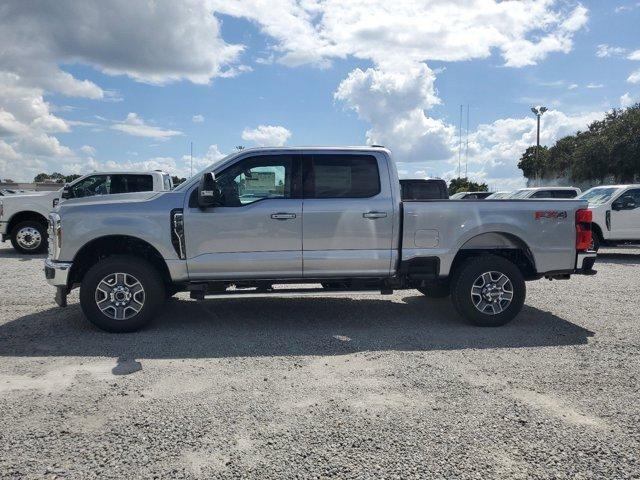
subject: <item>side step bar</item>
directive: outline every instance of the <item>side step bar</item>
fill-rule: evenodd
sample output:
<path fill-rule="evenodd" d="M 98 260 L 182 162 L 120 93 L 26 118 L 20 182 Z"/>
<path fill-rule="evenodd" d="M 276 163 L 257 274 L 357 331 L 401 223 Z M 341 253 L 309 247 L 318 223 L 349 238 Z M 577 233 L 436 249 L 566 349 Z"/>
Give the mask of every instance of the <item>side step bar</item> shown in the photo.
<path fill-rule="evenodd" d="M 357 294 L 376 295 L 386 295 L 393 294 L 393 290 L 389 289 L 368 289 L 364 290 L 360 289 L 336 289 L 314 288 L 277 288 L 275 289 L 234 289 L 217 292 L 207 291 L 205 289 L 191 290 L 189 296 L 193 299 L 202 300 L 208 297 L 225 298 L 229 299 L 247 297 L 255 297 L 255 298 L 275 296 L 285 298 L 292 297 L 315 296 L 344 296 Z"/>

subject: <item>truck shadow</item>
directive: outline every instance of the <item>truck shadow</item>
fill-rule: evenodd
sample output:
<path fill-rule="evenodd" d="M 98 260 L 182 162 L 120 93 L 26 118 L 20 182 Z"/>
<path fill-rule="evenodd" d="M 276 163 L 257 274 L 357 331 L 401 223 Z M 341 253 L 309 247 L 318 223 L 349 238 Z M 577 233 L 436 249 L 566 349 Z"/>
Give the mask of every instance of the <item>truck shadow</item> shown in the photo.
<path fill-rule="evenodd" d="M 0 259 L 17 259 L 21 261 L 38 260 L 42 261 L 46 258 L 46 254 L 22 254 L 16 251 L 11 248 L 0 248 Z"/>
<path fill-rule="evenodd" d="M 166 305 L 161 316 L 148 328 L 140 332 L 119 335 L 102 332 L 88 323 L 83 317 L 78 304 L 70 305 L 66 310 L 52 309 L 24 316 L 0 326 L 0 356 L 86 356 L 144 358 L 203 358 L 277 356 L 337 355 L 363 351 L 418 351 L 490 348 L 519 348 L 586 344 L 593 332 L 544 311 L 526 305 L 520 316 L 507 326 L 487 329 L 470 326 L 454 313 L 448 300 L 433 300 L 417 295 L 389 301 L 384 299 L 319 297 L 297 299 L 285 298 L 216 299 L 199 302 L 182 299 L 171 299 Z"/>
<path fill-rule="evenodd" d="M 596 265 L 599 263 L 605 263 L 628 264 L 640 264 L 640 253 L 615 252 L 615 253 L 598 252 L 596 261 Z"/>

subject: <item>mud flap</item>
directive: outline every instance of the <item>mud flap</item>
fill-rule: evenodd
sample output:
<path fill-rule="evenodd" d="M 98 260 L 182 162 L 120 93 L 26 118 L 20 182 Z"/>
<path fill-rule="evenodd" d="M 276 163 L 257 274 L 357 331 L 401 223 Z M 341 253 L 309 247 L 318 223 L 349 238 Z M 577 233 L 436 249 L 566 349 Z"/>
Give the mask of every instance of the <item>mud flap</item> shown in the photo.
<path fill-rule="evenodd" d="M 66 286 L 57 286 L 56 289 L 55 300 L 56 304 L 60 307 L 67 307 L 67 300 L 68 290 Z"/>

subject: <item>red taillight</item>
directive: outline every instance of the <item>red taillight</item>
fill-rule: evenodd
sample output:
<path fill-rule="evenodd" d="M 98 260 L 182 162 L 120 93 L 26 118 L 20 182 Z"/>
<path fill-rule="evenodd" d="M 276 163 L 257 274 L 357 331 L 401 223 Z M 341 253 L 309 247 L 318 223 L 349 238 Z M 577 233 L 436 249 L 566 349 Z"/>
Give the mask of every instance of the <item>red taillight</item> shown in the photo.
<path fill-rule="evenodd" d="M 592 217 L 592 210 L 581 209 L 576 212 L 576 250 L 581 251 L 586 251 L 591 247 L 592 241 L 592 231 L 591 227 Z"/>

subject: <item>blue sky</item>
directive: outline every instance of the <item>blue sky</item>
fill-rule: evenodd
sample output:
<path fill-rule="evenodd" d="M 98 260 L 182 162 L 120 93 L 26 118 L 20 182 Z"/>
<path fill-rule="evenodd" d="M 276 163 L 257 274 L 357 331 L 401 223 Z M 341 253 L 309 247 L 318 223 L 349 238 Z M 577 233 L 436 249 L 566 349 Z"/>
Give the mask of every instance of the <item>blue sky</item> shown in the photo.
<path fill-rule="evenodd" d="M 0 143 L 0 178 L 31 179 L 38 171 L 82 173 L 103 168 L 164 168 L 180 176 L 189 174 L 187 158 L 192 141 L 198 168 L 233 150 L 236 145 L 344 145 L 382 143 L 393 149 L 403 177 L 439 176 L 449 178 L 457 173 L 459 106 L 470 104 L 469 175 L 500 190 L 524 183 L 516 166 L 519 154 L 535 140 L 531 105 L 544 104 L 551 109 L 543 118 L 543 144 L 582 128 L 609 109 L 627 106 L 640 100 L 640 1 L 581 2 L 544 0 L 500 3 L 491 0 L 400 2 L 389 10 L 388 2 L 288 1 L 242 1 L 235 3 L 211 0 L 157 3 L 116 0 L 76 3 L 70 1 L 35 3 L 15 1 L 0 9 L 0 27 L 10 47 L 0 53 Z"/>

